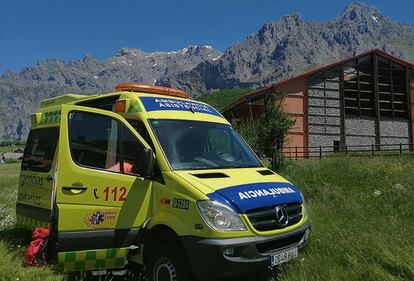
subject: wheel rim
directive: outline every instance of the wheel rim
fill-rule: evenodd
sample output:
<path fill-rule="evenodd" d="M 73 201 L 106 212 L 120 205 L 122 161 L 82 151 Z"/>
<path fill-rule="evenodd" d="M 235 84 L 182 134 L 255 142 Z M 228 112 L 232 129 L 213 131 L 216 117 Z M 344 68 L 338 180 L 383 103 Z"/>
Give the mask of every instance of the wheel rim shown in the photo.
<path fill-rule="evenodd" d="M 162 258 L 157 261 L 157 262 L 154 269 L 154 276 L 153 280 L 156 281 L 177 281 L 177 275 L 175 267 L 173 263 L 167 258 Z"/>

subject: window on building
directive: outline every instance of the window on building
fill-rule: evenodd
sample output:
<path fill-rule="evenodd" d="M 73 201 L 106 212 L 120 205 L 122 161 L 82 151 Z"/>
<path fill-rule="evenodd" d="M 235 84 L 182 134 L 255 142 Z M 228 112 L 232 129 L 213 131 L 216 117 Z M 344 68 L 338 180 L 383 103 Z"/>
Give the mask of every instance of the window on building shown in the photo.
<path fill-rule="evenodd" d="M 378 57 L 378 82 L 379 94 L 380 114 L 382 117 L 399 118 L 408 118 L 407 94 L 406 75 L 405 69 L 403 67 L 384 58 Z"/>
<path fill-rule="evenodd" d="M 336 140 L 334 140 L 333 143 L 333 152 L 339 152 L 340 150 L 340 141 Z"/>
<path fill-rule="evenodd" d="M 373 69 L 373 63 L 372 56 L 367 56 L 352 61 L 345 64 L 343 76 L 345 101 L 345 111 L 347 115 L 354 116 L 361 116 L 376 117 L 376 112 Z M 400 118 L 408 119 L 407 90 L 406 73 L 404 67 L 382 57 L 378 57 L 378 84 L 379 108 L 381 117 Z"/>
<path fill-rule="evenodd" d="M 375 98 L 374 89 L 372 56 L 366 56 L 349 62 L 344 65 L 343 82 L 344 80 L 345 109 L 346 115 L 357 116 L 368 116 L 375 117 L 376 113 L 375 108 Z"/>

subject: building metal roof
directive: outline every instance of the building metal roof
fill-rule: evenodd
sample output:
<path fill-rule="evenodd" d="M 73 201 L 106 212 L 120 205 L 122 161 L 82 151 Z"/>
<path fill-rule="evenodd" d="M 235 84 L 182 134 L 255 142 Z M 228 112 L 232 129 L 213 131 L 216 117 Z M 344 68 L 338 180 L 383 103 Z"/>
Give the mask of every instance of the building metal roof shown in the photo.
<path fill-rule="evenodd" d="M 268 87 L 262 88 L 252 92 L 248 93 L 234 102 L 225 107 L 220 111 L 223 113 L 231 109 L 235 106 L 247 100 L 258 97 L 264 94 L 278 92 L 277 88 L 293 81 L 301 79 L 305 79 L 317 73 L 337 66 L 354 60 L 365 56 L 374 54 L 383 57 L 403 66 L 414 69 L 414 65 L 379 49 L 374 49 L 339 61 L 325 66 L 313 69 L 298 76 L 290 78 L 274 84 Z"/>

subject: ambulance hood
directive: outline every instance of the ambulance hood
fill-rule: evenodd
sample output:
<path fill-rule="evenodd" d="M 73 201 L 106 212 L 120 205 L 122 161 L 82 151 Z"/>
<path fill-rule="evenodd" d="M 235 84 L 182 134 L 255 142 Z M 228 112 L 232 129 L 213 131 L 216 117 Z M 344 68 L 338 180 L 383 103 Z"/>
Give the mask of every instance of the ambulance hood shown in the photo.
<path fill-rule="evenodd" d="M 197 171 L 176 171 L 176 174 L 183 178 L 190 183 L 196 188 L 205 194 L 212 200 L 220 202 L 230 206 L 240 213 L 244 213 L 255 209 L 282 204 L 295 203 L 302 203 L 302 198 L 299 189 L 282 177 L 268 170 L 261 168 L 239 168 L 237 169 L 207 170 Z"/>

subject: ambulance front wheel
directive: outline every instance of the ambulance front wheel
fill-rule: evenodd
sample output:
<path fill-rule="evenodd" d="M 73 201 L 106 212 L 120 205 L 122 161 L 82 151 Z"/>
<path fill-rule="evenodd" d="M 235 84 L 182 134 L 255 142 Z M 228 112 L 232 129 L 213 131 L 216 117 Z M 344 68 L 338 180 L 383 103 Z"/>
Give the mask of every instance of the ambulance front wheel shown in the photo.
<path fill-rule="evenodd" d="M 190 281 L 194 280 L 191 273 L 191 268 L 184 253 L 183 249 L 177 245 L 171 244 L 163 243 L 156 246 L 151 256 L 149 261 L 147 274 L 150 281 Z"/>

